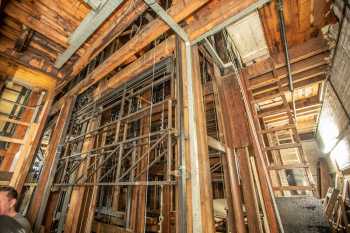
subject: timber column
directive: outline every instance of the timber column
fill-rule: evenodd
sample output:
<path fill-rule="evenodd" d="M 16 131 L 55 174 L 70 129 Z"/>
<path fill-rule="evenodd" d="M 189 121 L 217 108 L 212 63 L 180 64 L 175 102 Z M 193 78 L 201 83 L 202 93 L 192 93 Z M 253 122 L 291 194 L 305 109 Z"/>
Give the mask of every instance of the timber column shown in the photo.
<path fill-rule="evenodd" d="M 187 232 L 204 233 L 210 233 L 215 232 L 213 211 L 211 178 L 208 151 L 207 135 L 201 83 L 199 57 L 197 46 L 190 47 L 182 42 L 180 45 L 181 49 L 181 62 L 183 93 L 184 126 L 185 140 L 185 151 L 186 169 L 188 178 L 186 188 L 187 214 Z"/>

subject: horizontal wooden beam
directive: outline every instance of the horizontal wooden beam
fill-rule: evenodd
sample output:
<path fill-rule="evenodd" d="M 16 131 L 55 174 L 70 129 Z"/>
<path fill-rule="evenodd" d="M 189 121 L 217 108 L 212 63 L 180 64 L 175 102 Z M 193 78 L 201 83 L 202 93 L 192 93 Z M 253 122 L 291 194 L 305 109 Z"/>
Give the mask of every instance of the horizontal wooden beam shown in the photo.
<path fill-rule="evenodd" d="M 295 46 L 289 49 L 290 61 L 292 64 L 305 59 L 327 51 L 329 50 L 329 46 L 327 44 L 326 40 L 321 37 L 317 37 L 309 40 L 302 44 L 297 46 Z M 252 79 L 256 77 L 272 71 L 272 65 L 269 59 L 263 60 L 252 65 L 247 67 L 246 71 L 248 75 L 248 79 Z M 275 65 L 275 69 L 278 69 L 286 65 L 285 60 L 284 54 L 283 52 L 271 55 Z"/>
<path fill-rule="evenodd" d="M 294 80 L 299 80 L 314 76 L 321 74 L 325 74 L 327 71 L 329 60 L 329 53 L 325 52 L 317 55 L 295 63 L 291 65 L 292 76 Z M 287 80 L 288 72 L 286 67 L 282 67 L 276 70 L 276 78 L 274 77 L 272 72 L 270 72 L 249 80 L 248 84 L 250 90 L 252 90 L 266 86 L 275 83 L 275 85 L 277 81 L 282 79 L 285 83 Z"/>
<path fill-rule="evenodd" d="M 311 165 L 307 164 L 302 164 L 298 163 L 300 164 L 294 164 L 278 165 L 271 165 L 267 167 L 270 170 L 277 170 L 292 169 L 296 169 L 307 168 Z"/>
<path fill-rule="evenodd" d="M 196 16 L 197 20 L 192 20 L 185 29 L 191 39 L 194 39 L 231 17 L 255 2 L 254 0 L 240 1 L 238 2 L 230 0 L 215 1 L 203 0 L 194 0 L 186 2 L 186 4 L 182 1 L 177 1 L 177 4 L 172 6 L 167 12 L 176 22 L 180 22 L 196 12 Z M 136 35 L 123 46 L 115 52 L 92 72 L 83 80 L 85 84 L 79 83 L 62 98 L 66 98 L 68 96 L 81 93 L 89 87 L 105 77 L 109 73 L 132 57 L 146 47 L 160 36 L 169 30 L 168 25 L 158 18 L 148 24 Z M 60 108 L 55 106 L 54 111 Z M 59 101 L 60 106 L 63 102 Z M 206 3 L 207 5 L 203 7 Z"/>
<path fill-rule="evenodd" d="M 309 86 L 322 83 L 326 80 L 326 75 L 324 74 L 320 75 L 319 75 L 307 79 L 298 81 L 299 80 L 294 80 L 294 86 L 295 90 L 308 87 Z M 262 98 L 268 98 L 268 97 L 278 93 L 280 93 L 280 90 L 279 92 L 278 87 L 273 87 L 269 88 L 265 88 L 265 89 L 258 92 L 256 92 L 252 95 L 254 96 L 254 101 L 259 101 L 259 103 Z M 287 84 L 283 84 L 281 90 L 281 91 L 285 93 L 289 92 L 288 86 Z"/>
<path fill-rule="evenodd" d="M 54 89 L 56 84 L 56 79 L 41 72 L 33 70 L 30 69 L 21 65 L 13 63 L 7 60 L 2 57 L 0 57 L 0 72 L 7 75 L 7 77 L 15 82 L 28 87 L 32 89 L 34 88 L 43 89 L 49 91 Z"/>
<path fill-rule="evenodd" d="M 134 77 L 148 69 L 165 58 L 170 57 L 173 53 L 175 49 L 175 36 L 171 36 L 153 49 L 149 51 L 132 63 L 114 75 L 108 80 L 107 84 L 107 88 L 115 88 L 129 81 Z"/>
<path fill-rule="evenodd" d="M 110 89 L 115 88 L 127 82 L 141 73 L 150 68 L 158 62 L 165 58 L 169 57 L 173 54 L 175 47 L 175 37 L 173 36 L 167 39 L 157 46 L 149 51 L 132 63 L 127 66 L 123 69 L 114 75 L 102 86 L 103 90 L 102 93 Z M 51 110 L 51 114 L 57 113 L 66 98 L 62 98 L 57 102 L 55 104 Z M 89 86 L 90 83 L 86 79 L 81 82 L 80 87 Z"/>
<path fill-rule="evenodd" d="M 210 136 L 207 136 L 207 138 L 208 146 L 216 150 L 224 153 L 226 152 L 225 145 L 216 139 Z"/>
<path fill-rule="evenodd" d="M 22 144 L 20 145 L 24 144 L 24 140 L 22 139 L 11 138 L 11 137 L 0 136 L 0 141 L 5 142 L 18 144 Z"/>
<path fill-rule="evenodd" d="M 274 146 L 262 148 L 266 151 L 273 150 L 288 149 L 301 147 L 301 144 L 299 143 L 289 143 L 287 144 L 283 144 L 276 146 Z"/>
<path fill-rule="evenodd" d="M 27 127 L 30 126 L 30 123 L 26 122 L 13 119 L 0 115 L 0 121 L 13 123 L 15 124 L 22 125 Z"/>
<path fill-rule="evenodd" d="M 310 107 L 313 106 L 320 105 L 321 103 L 318 96 L 312 96 L 307 98 L 301 99 L 296 101 L 295 104 L 297 110 Z M 258 112 L 258 116 L 261 117 L 266 117 L 279 114 L 285 113 L 288 111 L 288 107 L 284 107 L 281 105 L 277 105 L 279 106 L 269 107 L 271 108 L 266 108 Z M 290 104 L 290 108 L 292 108 L 291 103 Z"/>
<path fill-rule="evenodd" d="M 279 187 L 273 187 L 273 190 L 276 191 L 291 191 L 306 190 L 314 190 L 314 187 L 310 186 L 281 186 Z"/>
<path fill-rule="evenodd" d="M 85 50 L 77 61 L 73 64 L 72 68 L 72 72 L 65 79 L 67 82 L 72 79 L 95 57 L 118 36 L 147 9 L 147 7 L 143 0 L 139 1 L 133 2 L 135 0 L 126 0 L 124 4 L 105 22 L 97 32 L 101 32 L 98 36 L 93 35 L 88 41 L 89 46 Z M 130 4 L 135 4 L 135 6 L 130 10 Z M 124 17 L 121 21 L 120 17 Z M 115 22 L 120 22 L 117 24 L 113 23 Z"/>

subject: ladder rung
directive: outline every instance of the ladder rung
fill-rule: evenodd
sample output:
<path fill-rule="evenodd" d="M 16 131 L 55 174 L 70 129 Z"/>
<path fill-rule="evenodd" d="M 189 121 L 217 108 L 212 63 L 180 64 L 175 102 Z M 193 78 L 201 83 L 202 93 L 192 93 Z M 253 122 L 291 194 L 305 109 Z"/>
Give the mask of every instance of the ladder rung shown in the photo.
<path fill-rule="evenodd" d="M 271 85 L 273 86 L 278 85 L 278 81 L 280 80 L 276 79 L 270 79 L 270 80 L 258 82 L 254 84 L 249 84 L 247 89 L 249 90 L 253 90 L 259 88 L 265 87 L 267 86 L 271 86 Z"/>
<path fill-rule="evenodd" d="M 275 170 L 292 169 L 307 168 L 310 166 L 307 164 L 302 164 L 298 163 L 300 164 L 295 164 L 279 165 L 272 165 L 268 166 L 268 169 L 271 170 Z"/>
<path fill-rule="evenodd" d="M 280 114 L 281 113 L 285 113 L 283 112 L 288 113 L 286 112 L 290 111 L 290 109 L 286 107 L 282 107 L 282 108 L 275 110 L 270 111 L 261 113 L 258 113 L 258 117 L 260 118 L 269 116 L 274 115 Z"/>
<path fill-rule="evenodd" d="M 278 191 L 283 191 L 287 190 L 288 192 L 288 190 L 291 191 L 296 190 L 294 191 L 301 190 L 314 190 L 314 187 L 312 186 L 281 186 L 279 187 L 273 187 L 273 190 Z"/>
<path fill-rule="evenodd" d="M 273 132 L 285 130 L 295 128 L 295 125 L 293 124 L 288 124 L 290 125 L 286 125 L 274 127 L 268 129 L 262 130 L 259 132 L 263 134 L 269 133 L 273 133 Z"/>
<path fill-rule="evenodd" d="M 269 100 L 271 100 L 278 97 L 281 97 L 281 93 L 278 93 L 271 95 L 257 99 L 252 100 L 253 103 L 257 103 L 262 102 Z"/>
<path fill-rule="evenodd" d="M 269 147 L 265 147 L 264 150 L 272 150 L 287 149 L 292 148 L 301 147 L 301 144 L 299 143 L 287 143 L 289 144 L 284 144 L 276 146 Z"/>

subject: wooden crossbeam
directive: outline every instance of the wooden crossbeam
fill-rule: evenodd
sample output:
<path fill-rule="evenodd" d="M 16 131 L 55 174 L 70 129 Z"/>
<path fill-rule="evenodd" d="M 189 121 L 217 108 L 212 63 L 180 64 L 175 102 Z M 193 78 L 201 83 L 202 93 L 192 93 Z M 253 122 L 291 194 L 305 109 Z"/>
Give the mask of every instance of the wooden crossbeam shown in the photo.
<path fill-rule="evenodd" d="M 24 140 L 22 139 L 11 138 L 11 137 L 0 136 L 0 141 L 11 143 L 20 144 L 22 144 L 20 145 L 24 144 Z"/>
<path fill-rule="evenodd" d="M 287 149 L 301 147 L 301 144 L 299 143 L 291 143 L 287 144 L 283 144 L 278 146 L 265 147 L 264 149 L 265 151 L 270 150 L 274 150 Z"/>
<path fill-rule="evenodd" d="M 294 47 L 289 50 L 290 60 L 291 64 L 305 59 L 327 51 L 329 48 L 326 41 L 322 37 L 318 37 L 309 40 L 302 44 Z M 263 60 L 252 65 L 247 67 L 246 71 L 248 75 L 248 79 L 252 79 L 256 77 L 272 71 L 271 63 L 267 60 Z M 275 62 L 275 69 L 279 70 L 278 69 L 286 65 L 284 56 L 283 52 L 273 55 L 273 59 Z"/>
<path fill-rule="evenodd" d="M 326 73 L 327 69 L 328 60 L 329 52 L 324 52 L 324 53 L 302 60 L 291 65 L 291 71 L 293 75 L 293 80 L 301 80 L 304 78 Z M 279 80 L 283 80 L 283 81 L 287 80 L 288 72 L 285 66 L 276 71 L 276 76 L 275 78 L 271 72 L 258 76 L 253 79 L 249 80 L 249 89 L 251 90 L 259 88 L 275 83 Z"/>
<path fill-rule="evenodd" d="M 311 191 L 315 189 L 313 186 L 281 186 L 277 187 L 273 187 L 273 190 L 276 191 L 292 191 L 305 190 L 309 190 Z"/>
<path fill-rule="evenodd" d="M 210 136 L 207 136 L 208 146 L 212 148 L 221 152 L 226 152 L 225 147 L 225 145 L 216 139 Z"/>
<path fill-rule="evenodd" d="M 26 122 L 13 119 L 0 115 L 0 121 L 13 123 L 15 124 L 22 125 L 27 127 L 30 126 L 30 123 Z"/>
<path fill-rule="evenodd" d="M 270 170 L 277 170 L 292 169 L 296 169 L 305 168 L 309 167 L 309 164 L 303 164 L 297 163 L 299 164 L 295 164 L 279 165 L 271 165 L 267 167 Z"/>
<path fill-rule="evenodd" d="M 290 125 L 279 126 L 273 127 L 268 129 L 262 130 L 259 132 L 265 134 L 269 133 L 273 133 L 274 132 L 286 130 L 291 129 L 297 127 L 293 124 L 288 124 Z"/>

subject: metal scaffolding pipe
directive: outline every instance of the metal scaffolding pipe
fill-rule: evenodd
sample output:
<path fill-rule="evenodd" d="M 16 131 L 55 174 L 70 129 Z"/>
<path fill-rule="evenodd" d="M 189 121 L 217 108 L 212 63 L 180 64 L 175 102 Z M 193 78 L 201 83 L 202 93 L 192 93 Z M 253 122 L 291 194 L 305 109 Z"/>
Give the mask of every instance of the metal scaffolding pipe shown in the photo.
<path fill-rule="evenodd" d="M 282 0 L 277 0 L 277 5 L 279 16 L 280 34 L 284 49 L 285 60 L 287 68 L 288 78 L 288 84 L 289 90 L 291 93 L 293 109 L 295 124 L 297 123 L 297 121 L 296 117 L 297 117 L 294 94 L 293 78 L 292 75 L 290 60 L 288 47 L 288 43 L 287 39 L 286 32 L 284 17 L 283 8 L 283 4 Z"/>

